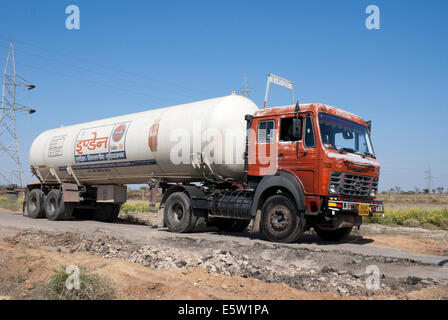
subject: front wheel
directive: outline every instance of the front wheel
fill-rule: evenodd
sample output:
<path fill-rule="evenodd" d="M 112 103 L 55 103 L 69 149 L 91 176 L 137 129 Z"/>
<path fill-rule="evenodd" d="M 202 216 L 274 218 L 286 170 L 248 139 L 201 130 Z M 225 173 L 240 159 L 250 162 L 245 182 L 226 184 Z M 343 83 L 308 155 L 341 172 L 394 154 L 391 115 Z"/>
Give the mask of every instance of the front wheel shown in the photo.
<path fill-rule="evenodd" d="M 339 241 L 343 239 L 349 235 L 352 230 L 352 227 L 338 228 L 340 229 L 332 230 L 327 230 L 321 229 L 317 226 L 313 226 L 316 233 L 322 240 L 331 241 Z"/>
<path fill-rule="evenodd" d="M 261 226 L 262 232 L 270 241 L 277 242 L 290 243 L 295 241 L 302 235 L 305 222 L 304 213 L 299 213 L 293 201 L 289 198 L 283 195 L 275 195 L 268 198 L 263 205 L 261 216 Z"/>

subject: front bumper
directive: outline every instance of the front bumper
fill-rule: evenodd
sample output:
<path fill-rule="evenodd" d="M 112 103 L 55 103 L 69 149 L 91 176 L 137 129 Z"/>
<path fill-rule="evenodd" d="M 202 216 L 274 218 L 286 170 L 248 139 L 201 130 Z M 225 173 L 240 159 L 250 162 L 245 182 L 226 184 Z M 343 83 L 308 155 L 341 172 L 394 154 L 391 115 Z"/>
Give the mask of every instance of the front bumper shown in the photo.
<path fill-rule="evenodd" d="M 364 216 L 372 216 L 375 214 L 384 214 L 384 205 L 382 201 L 376 200 L 362 199 L 358 199 L 336 196 L 327 197 L 325 205 L 328 210 L 334 212 L 340 212 L 347 213 L 349 212 Z"/>

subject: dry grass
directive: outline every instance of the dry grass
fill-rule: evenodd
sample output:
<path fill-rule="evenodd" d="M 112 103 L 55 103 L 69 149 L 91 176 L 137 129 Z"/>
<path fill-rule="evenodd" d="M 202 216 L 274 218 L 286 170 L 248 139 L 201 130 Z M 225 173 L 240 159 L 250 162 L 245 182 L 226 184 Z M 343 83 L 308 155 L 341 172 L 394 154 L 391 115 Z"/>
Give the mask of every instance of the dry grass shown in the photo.
<path fill-rule="evenodd" d="M 157 212 L 159 207 L 159 203 L 157 203 L 153 209 L 151 209 L 148 202 L 146 201 L 129 201 L 125 203 L 121 206 L 121 211 L 130 212 Z"/>
<path fill-rule="evenodd" d="M 387 209 L 386 207 L 384 217 L 379 215 L 365 218 L 365 222 L 370 223 L 376 223 L 390 225 L 398 225 L 414 227 L 436 228 L 440 228 L 448 230 L 448 208 L 438 209 L 413 209 L 401 210 Z"/>
<path fill-rule="evenodd" d="M 79 279 L 79 289 L 73 288 L 68 290 L 66 283 L 67 279 L 72 275 L 67 273 L 65 267 L 62 266 L 53 270 L 54 274 L 50 278 L 44 289 L 44 297 L 51 300 L 112 300 L 115 296 L 115 289 L 112 284 L 108 279 L 101 277 L 97 274 L 87 274 L 83 268 L 80 268 Z"/>
<path fill-rule="evenodd" d="M 18 201 L 10 201 L 6 200 L 6 197 L 0 197 L 0 208 L 2 208 L 13 211 L 21 211 L 23 206 L 23 199 L 19 199 Z"/>

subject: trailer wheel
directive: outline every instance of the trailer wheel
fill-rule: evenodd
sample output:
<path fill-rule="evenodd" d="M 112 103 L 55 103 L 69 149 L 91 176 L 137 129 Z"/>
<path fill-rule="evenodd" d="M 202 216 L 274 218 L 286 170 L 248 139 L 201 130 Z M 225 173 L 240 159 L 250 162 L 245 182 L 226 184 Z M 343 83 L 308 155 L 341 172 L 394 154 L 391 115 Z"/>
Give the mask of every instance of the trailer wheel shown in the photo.
<path fill-rule="evenodd" d="M 270 241 L 288 243 L 296 241 L 302 234 L 305 222 L 303 212 L 299 216 L 297 213 L 297 209 L 294 203 L 287 197 L 283 195 L 275 195 L 268 198 L 263 205 L 261 217 L 261 226 L 262 232 Z"/>
<path fill-rule="evenodd" d="M 39 189 L 33 189 L 28 195 L 26 202 L 26 210 L 28 214 L 28 217 L 33 218 L 41 218 L 45 216 L 44 201 L 45 195 L 43 191 Z"/>
<path fill-rule="evenodd" d="M 65 203 L 62 199 L 62 192 L 58 190 L 54 189 L 49 192 L 45 199 L 45 214 L 48 220 L 54 221 L 63 219 L 65 217 L 71 216 L 74 206 L 72 203 Z"/>
<path fill-rule="evenodd" d="M 230 232 L 242 232 L 246 230 L 250 222 L 250 220 L 235 219 L 229 219 L 223 218 L 221 219 L 217 219 L 215 223 L 216 223 L 216 227 L 221 231 Z"/>
<path fill-rule="evenodd" d="M 118 216 L 120 211 L 121 205 L 119 204 L 106 204 L 102 206 L 94 211 L 93 216 L 94 220 L 95 220 L 103 222 L 112 222 L 117 219 Z"/>
<path fill-rule="evenodd" d="M 322 240 L 331 241 L 339 241 L 348 236 L 352 230 L 352 227 L 347 227 L 334 230 L 327 230 L 321 229 L 317 226 L 313 226 L 316 233 Z"/>
<path fill-rule="evenodd" d="M 164 209 L 164 219 L 165 225 L 170 231 L 183 233 L 190 232 L 195 230 L 198 217 L 193 214 L 193 211 L 190 198 L 183 192 L 175 192 L 170 195 L 166 201 Z"/>

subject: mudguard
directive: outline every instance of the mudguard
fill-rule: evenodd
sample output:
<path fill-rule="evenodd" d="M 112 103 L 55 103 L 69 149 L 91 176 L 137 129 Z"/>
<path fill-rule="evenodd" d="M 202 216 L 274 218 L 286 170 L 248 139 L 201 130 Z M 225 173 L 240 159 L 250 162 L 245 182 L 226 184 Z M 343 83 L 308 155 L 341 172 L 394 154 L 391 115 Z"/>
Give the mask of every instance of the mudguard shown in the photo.
<path fill-rule="evenodd" d="M 160 206 L 163 207 L 166 201 L 171 194 L 175 192 L 184 192 L 189 196 L 192 201 L 192 205 L 193 209 L 199 209 L 208 210 L 208 202 L 205 194 L 200 188 L 193 186 L 180 185 L 176 185 L 169 188 L 163 195 Z"/>
<path fill-rule="evenodd" d="M 265 175 L 258 185 L 255 192 L 253 201 L 251 209 L 251 216 L 256 217 L 257 210 L 261 209 L 262 204 L 260 201 L 265 191 L 272 187 L 281 187 L 287 189 L 291 194 L 293 196 L 298 209 L 298 214 L 306 210 L 306 207 L 304 193 L 302 187 L 300 183 L 294 175 L 286 171 L 279 171 L 272 175 Z"/>

